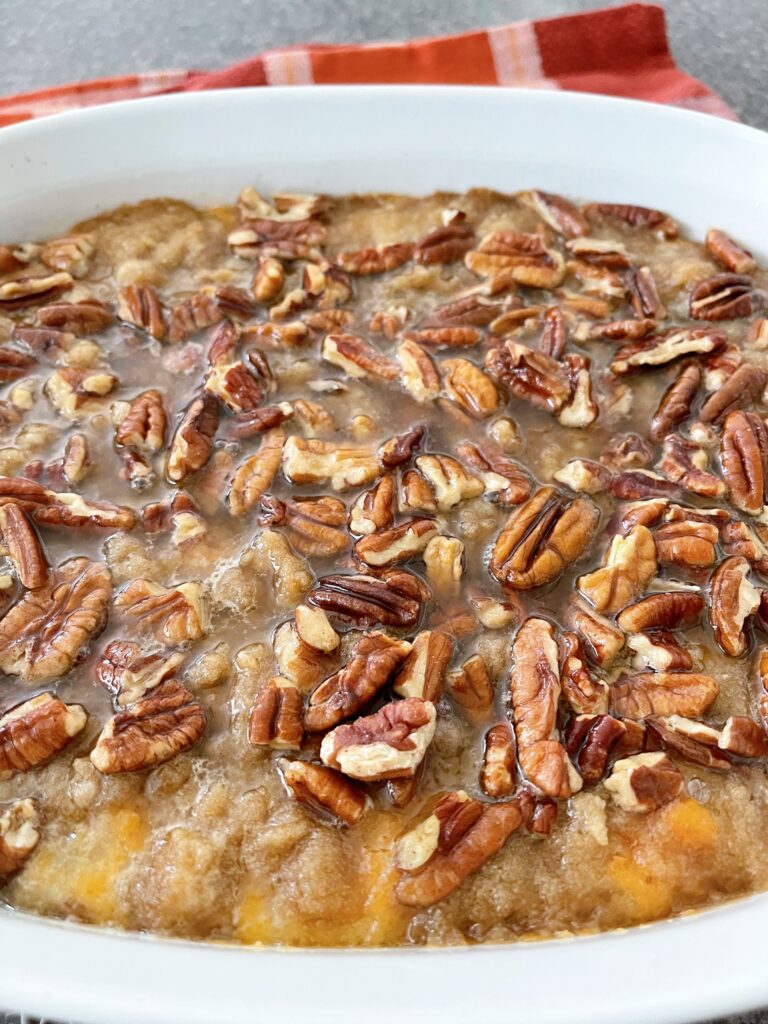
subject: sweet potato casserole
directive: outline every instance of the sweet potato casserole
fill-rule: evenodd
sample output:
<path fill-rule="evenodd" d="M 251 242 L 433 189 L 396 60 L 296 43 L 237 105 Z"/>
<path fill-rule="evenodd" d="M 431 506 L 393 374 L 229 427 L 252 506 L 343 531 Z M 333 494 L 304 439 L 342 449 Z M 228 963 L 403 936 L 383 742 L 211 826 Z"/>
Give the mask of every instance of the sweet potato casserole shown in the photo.
<path fill-rule="evenodd" d="M 768 803 L 765 782 L 768 717 L 768 318 L 768 272 L 719 228 L 694 244 L 664 212 L 631 205 L 574 202 L 536 190 L 510 197 L 482 190 L 433 197 L 262 195 L 247 187 L 233 206 L 202 210 L 165 198 L 107 212 L 46 243 L 14 241 L 0 247 L 0 534 L 0 878 L 6 906 L 73 920 L 194 938 L 300 945 L 463 944 L 630 926 L 768 887 Z"/>

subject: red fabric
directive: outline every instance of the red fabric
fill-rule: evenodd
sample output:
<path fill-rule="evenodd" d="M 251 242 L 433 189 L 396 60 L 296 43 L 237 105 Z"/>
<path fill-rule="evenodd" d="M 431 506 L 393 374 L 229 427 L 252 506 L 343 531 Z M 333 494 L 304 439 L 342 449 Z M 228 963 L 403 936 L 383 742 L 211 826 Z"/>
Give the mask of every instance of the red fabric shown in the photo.
<path fill-rule="evenodd" d="M 537 21 L 527 21 L 451 36 L 413 41 L 360 45 L 306 45 L 268 51 L 224 69 L 212 71 L 173 70 L 147 73 L 66 85 L 0 98 L 0 126 L 70 109 L 165 92 L 266 85 L 366 83 L 402 83 L 518 86 L 585 91 L 669 103 L 732 118 L 736 115 L 713 91 L 678 68 L 669 50 L 663 8 L 650 4 L 633 3 L 622 6 Z"/>

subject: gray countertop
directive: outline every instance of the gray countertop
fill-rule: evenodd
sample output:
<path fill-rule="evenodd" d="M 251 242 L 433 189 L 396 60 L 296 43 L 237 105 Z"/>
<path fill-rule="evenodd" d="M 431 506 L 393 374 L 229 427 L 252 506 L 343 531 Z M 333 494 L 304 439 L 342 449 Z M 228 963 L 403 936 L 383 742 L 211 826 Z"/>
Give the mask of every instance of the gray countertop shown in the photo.
<path fill-rule="evenodd" d="M 216 68 L 271 47 L 304 42 L 351 42 L 426 36 L 500 24 L 520 18 L 544 17 L 599 6 L 599 0 L 442 0 L 260 0 L 129 0 L 48 0 L 42 5 L 23 0 L 3 0 L 3 58 L 0 67 L 0 92 L 7 93 L 101 76 L 166 68 Z M 672 51 L 680 67 L 717 90 L 744 121 L 768 131 L 768 0 L 665 0 Z M 768 1010 L 729 1019 L 731 1024 L 768 1024 Z M 10 1015 L 5 1022 L 16 1024 L 20 1018 Z"/>

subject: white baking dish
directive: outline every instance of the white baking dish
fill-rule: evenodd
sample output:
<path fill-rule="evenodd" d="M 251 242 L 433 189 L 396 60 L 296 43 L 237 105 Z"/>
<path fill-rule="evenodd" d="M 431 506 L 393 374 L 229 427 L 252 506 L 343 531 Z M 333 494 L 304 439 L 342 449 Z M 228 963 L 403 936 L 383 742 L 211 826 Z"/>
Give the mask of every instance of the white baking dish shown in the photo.
<path fill-rule="evenodd" d="M 455 88 L 326 88 L 221 91 L 130 102 L 37 121 L 0 132 L 0 241 L 29 240 L 65 228 L 74 220 L 120 203 L 163 193 L 196 201 L 230 201 L 244 184 L 334 192 L 389 190 L 416 193 L 481 185 L 508 191 L 530 186 L 601 200 L 628 201 L 667 209 L 698 235 L 712 224 L 730 231 L 764 258 L 768 255 L 768 135 L 714 118 L 662 107 L 576 94 Z M 763 948 L 768 928 L 768 897 L 758 897 L 680 920 L 594 937 L 462 950 L 344 951 L 276 951 L 154 940 L 0 912 L 0 1006 L 95 1024 L 213 1024 L 306 1018 L 317 1024 L 420 1024 L 424 1021 L 601 1024 L 655 1024 L 698 1020 L 768 1003 L 768 979 Z"/>

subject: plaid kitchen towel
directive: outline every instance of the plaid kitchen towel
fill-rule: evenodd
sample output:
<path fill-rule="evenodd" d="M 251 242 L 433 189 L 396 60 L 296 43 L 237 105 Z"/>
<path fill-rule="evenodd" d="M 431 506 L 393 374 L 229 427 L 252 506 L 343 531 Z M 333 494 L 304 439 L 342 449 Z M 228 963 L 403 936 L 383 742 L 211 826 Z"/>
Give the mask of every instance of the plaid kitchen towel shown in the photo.
<path fill-rule="evenodd" d="M 537 21 L 524 21 L 462 34 L 421 40 L 354 45 L 303 45 L 270 50 L 218 71 L 168 70 L 76 83 L 0 98 L 0 126 L 66 110 L 161 93 L 247 86 L 386 83 L 481 85 L 573 90 L 642 99 L 685 107 L 733 119 L 737 117 L 718 95 L 677 67 L 670 52 L 663 9 L 657 5 L 636 3 Z"/>

